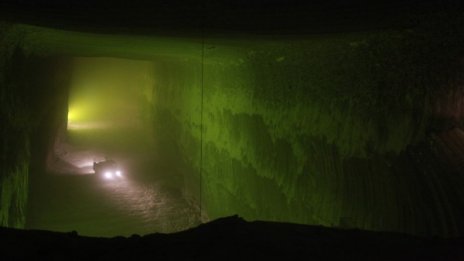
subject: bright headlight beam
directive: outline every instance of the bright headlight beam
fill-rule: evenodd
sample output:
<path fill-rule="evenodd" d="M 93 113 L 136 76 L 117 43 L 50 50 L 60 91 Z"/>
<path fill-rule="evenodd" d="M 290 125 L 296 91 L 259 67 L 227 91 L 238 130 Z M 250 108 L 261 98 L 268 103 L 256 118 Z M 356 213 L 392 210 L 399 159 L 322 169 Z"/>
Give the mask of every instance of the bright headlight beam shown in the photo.
<path fill-rule="evenodd" d="M 108 179 L 112 179 L 113 177 L 113 176 L 112 172 L 105 172 L 104 175 L 105 178 Z"/>
<path fill-rule="evenodd" d="M 119 170 L 118 170 L 114 173 L 116 173 L 116 176 L 121 177 L 122 177 L 122 172 Z"/>

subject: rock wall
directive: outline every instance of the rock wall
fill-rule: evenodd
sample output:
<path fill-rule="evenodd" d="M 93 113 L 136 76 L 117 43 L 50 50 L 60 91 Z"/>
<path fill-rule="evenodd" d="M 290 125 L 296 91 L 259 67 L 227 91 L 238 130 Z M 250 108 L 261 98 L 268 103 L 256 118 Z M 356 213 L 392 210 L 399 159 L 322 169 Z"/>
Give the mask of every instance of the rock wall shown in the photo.
<path fill-rule="evenodd" d="M 64 110 L 67 101 L 66 90 L 63 86 L 67 79 L 65 63 L 58 62 L 57 57 L 40 57 L 26 50 L 24 39 L 27 32 L 19 26 L 8 24 L 0 23 L 0 149 L 0 226 L 24 227 L 26 220 L 27 204 L 28 200 L 31 166 L 44 163 L 49 140 L 53 135 L 59 120 L 59 115 L 66 115 L 65 110 L 60 114 L 58 108 Z M 34 154 L 39 163 L 32 160 Z"/>
<path fill-rule="evenodd" d="M 166 133 L 161 140 L 170 140 L 173 148 L 193 175 L 192 182 L 201 183 L 201 200 L 204 211 L 211 219 L 237 213 L 249 220 L 255 219 L 406 232 L 416 234 L 436 234 L 450 236 L 462 233 L 463 226 L 456 211 L 464 205 L 453 193 L 443 193 L 451 174 L 440 168 L 447 165 L 440 165 L 429 136 L 441 114 L 437 113 L 436 104 L 444 101 L 438 98 L 461 88 L 460 81 L 462 37 L 456 30 L 457 26 L 444 23 L 431 25 L 411 30 L 273 38 L 265 39 L 210 39 L 205 41 L 203 55 L 184 60 L 167 60 L 155 74 L 158 84 L 153 95 L 154 110 L 158 113 L 153 122 L 159 125 L 158 133 Z M 461 185 L 464 179 L 460 176 L 453 180 Z"/>
<path fill-rule="evenodd" d="M 21 227 L 25 224 L 25 215 L 28 192 L 28 186 L 29 174 L 28 176 L 30 154 L 29 139 L 30 128 L 27 124 L 31 117 L 31 113 L 25 105 L 28 102 L 23 95 L 27 88 L 25 82 L 22 78 L 23 74 L 22 66 L 25 59 L 20 46 L 21 34 L 10 25 L 0 24 L 0 53 L 1 57 L 0 62 L 0 134 L 1 143 L 0 176 L 0 225 L 4 226 Z"/>

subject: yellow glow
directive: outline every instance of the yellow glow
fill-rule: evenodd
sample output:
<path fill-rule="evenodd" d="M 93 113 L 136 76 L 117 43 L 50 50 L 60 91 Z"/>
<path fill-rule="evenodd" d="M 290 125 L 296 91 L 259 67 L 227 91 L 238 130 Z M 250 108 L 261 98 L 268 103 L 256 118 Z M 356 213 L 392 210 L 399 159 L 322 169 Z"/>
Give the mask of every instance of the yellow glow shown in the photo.
<path fill-rule="evenodd" d="M 71 107 L 68 109 L 67 122 L 67 129 L 73 129 L 80 126 L 79 121 L 81 121 L 83 116 L 81 112 L 80 114 L 79 111 L 74 108 L 76 107 Z"/>
<path fill-rule="evenodd" d="M 91 110 L 96 111 L 94 104 L 90 103 L 86 103 L 85 101 L 81 101 L 80 106 L 76 106 L 74 101 L 68 108 L 67 123 L 67 130 L 76 129 L 93 129 L 91 128 L 99 129 L 107 127 L 103 122 L 96 120 L 92 118 Z"/>
<path fill-rule="evenodd" d="M 73 121 L 75 116 L 74 115 L 75 113 L 71 110 L 68 111 L 67 119 L 68 123 L 72 121 Z"/>
<path fill-rule="evenodd" d="M 67 130 L 81 130 L 128 129 L 138 129 L 147 128 L 144 123 L 149 116 L 150 118 L 149 110 L 154 82 L 152 75 L 153 69 L 152 62 L 101 57 L 95 58 L 78 57 L 74 59 L 74 67 L 68 102 Z"/>
<path fill-rule="evenodd" d="M 67 117 L 68 123 L 74 123 L 81 120 L 84 116 L 84 110 L 80 109 L 79 108 L 78 110 L 76 106 L 70 106 L 68 109 L 68 113 Z"/>

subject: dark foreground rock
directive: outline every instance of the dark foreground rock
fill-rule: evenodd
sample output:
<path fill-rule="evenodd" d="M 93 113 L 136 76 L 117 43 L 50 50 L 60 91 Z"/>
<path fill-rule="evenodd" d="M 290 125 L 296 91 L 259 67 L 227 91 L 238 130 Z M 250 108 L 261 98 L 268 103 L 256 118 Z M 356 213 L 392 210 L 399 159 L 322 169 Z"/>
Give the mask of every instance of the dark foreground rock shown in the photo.
<path fill-rule="evenodd" d="M 173 234 L 153 234 L 142 236 L 134 235 L 129 237 L 100 238 L 79 236 L 76 232 L 64 233 L 34 230 L 20 230 L 0 227 L 0 260 L 86 260 L 90 259 L 107 260 L 235 260 L 264 260 L 269 259 L 292 260 L 298 259 L 311 260 L 464 260 L 464 239 L 421 238 L 400 234 L 354 230 L 345 230 L 325 227 L 268 222 L 247 222 L 236 216 L 216 220 L 189 230 Z"/>

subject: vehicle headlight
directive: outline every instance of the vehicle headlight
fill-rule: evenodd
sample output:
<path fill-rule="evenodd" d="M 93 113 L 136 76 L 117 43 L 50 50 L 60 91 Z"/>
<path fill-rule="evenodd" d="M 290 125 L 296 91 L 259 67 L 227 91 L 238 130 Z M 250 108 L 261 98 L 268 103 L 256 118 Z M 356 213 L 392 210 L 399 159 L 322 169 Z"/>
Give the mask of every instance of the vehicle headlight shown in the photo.
<path fill-rule="evenodd" d="M 121 177 L 122 177 L 122 172 L 119 170 L 118 170 L 115 172 L 116 176 Z"/>
<path fill-rule="evenodd" d="M 108 171 L 104 173 L 104 177 L 107 179 L 112 179 L 113 177 L 113 173 Z"/>

